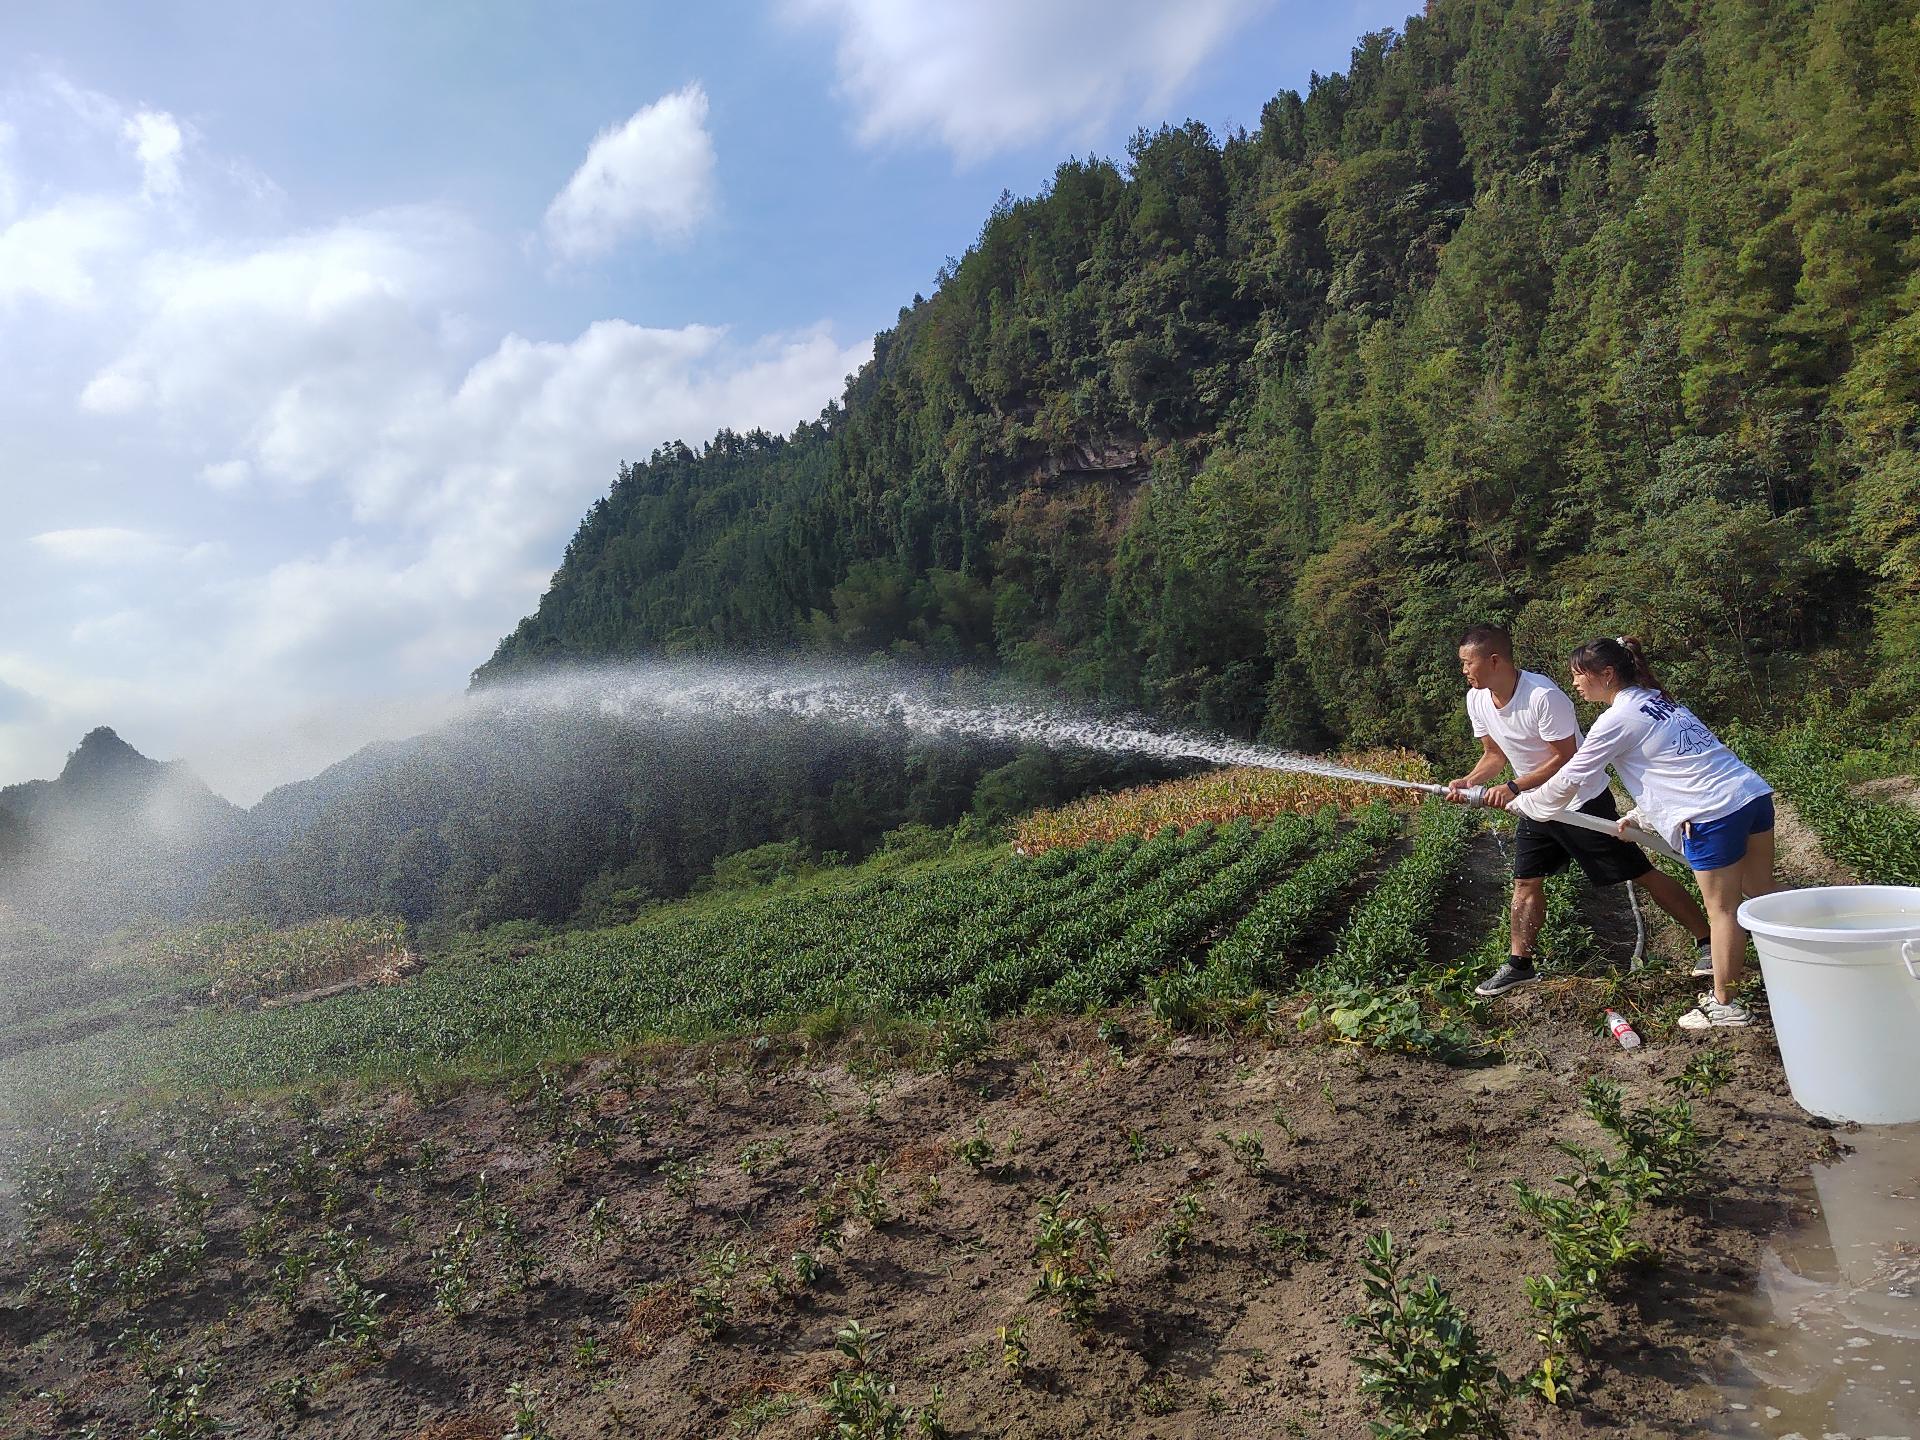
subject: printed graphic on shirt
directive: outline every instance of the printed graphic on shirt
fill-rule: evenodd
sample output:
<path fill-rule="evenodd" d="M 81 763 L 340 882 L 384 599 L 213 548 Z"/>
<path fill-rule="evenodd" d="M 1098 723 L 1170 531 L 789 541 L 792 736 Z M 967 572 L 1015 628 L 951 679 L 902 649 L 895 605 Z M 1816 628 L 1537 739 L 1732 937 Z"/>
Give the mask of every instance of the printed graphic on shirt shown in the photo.
<path fill-rule="evenodd" d="M 1676 724 L 1671 726 L 1675 755 L 1686 756 L 1705 752 L 1714 749 L 1717 742 L 1711 731 L 1690 712 L 1685 710 L 1667 697 L 1655 695 L 1641 702 L 1638 708 L 1657 723 L 1665 725 L 1679 717 Z"/>

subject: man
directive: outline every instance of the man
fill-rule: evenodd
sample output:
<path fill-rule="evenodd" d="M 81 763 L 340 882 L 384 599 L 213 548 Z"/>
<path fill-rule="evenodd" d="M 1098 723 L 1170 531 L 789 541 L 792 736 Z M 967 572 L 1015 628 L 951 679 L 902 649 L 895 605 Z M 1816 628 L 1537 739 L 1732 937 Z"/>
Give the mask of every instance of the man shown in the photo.
<path fill-rule="evenodd" d="M 1510 766 L 1513 778 L 1487 789 L 1486 803 L 1506 809 L 1516 796 L 1544 785 L 1575 753 L 1583 739 L 1570 698 L 1546 677 L 1514 666 L 1510 633 L 1499 626 L 1478 624 L 1464 632 L 1458 650 L 1461 669 L 1470 686 L 1466 708 L 1483 753 L 1471 772 L 1447 783 L 1448 794 L 1457 800 L 1468 786 L 1487 784 Z M 1655 901 L 1696 939 L 1695 974 L 1711 974 L 1710 928 L 1706 916 L 1684 887 L 1653 865 L 1636 845 L 1572 825 L 1520 818 L 1514 852 L 1510 958 L 1474 992 L 1491 997 L 1537 979 L 1533 952 L 1545 915 L 1544 880 L 1574 861 L 1597 886 L 1638 881 Z M 1572 806 L 1585 813 L 1614 821 L 1618 815 L 1604 771 L 1576 790 Z"/>

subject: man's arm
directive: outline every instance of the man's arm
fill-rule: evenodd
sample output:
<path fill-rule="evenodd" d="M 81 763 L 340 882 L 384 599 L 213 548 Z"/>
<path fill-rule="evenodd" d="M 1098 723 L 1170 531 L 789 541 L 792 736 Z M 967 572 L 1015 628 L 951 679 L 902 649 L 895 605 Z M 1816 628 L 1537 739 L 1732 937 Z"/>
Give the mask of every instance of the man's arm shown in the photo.
<path fill-rule="evenodd" d="M 1508 758 L 1490 735 L 1480 736 L 1482 747 L 1482 754 L 1476 765 L 1465 775 L 1446 783 L 1450 797 L 1471 786 L 1484 784 L 1492 779 L 1508 766 Z"/>
<path fill-rule="evenodd" d="M 1485 802 L 1498 808 L 1505 808 L 1518 794 L 1538 789 L 1561 770 L 1577 752 L 1579 744 L 1572 736 L 1545 741 L 1552 753 L 1547 761 L 1522 775 L 1518 775 L 1487 795 Z"/>

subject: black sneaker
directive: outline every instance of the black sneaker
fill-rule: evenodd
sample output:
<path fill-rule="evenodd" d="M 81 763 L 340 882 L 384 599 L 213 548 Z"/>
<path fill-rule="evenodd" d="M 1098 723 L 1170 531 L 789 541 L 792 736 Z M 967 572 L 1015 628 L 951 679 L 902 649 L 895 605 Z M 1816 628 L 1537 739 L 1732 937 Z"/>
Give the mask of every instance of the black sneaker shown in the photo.
<path fill-rule="evenodd" d="M 1518 986 L 1535 981 L 1539 978 L 1535 969 L 1530 963 L 1510 961 L 1502 965 L 1492 976 L 1475 987 L 1475 995 L 1483 997 L 1493 997 L 1504 993 Z"/>

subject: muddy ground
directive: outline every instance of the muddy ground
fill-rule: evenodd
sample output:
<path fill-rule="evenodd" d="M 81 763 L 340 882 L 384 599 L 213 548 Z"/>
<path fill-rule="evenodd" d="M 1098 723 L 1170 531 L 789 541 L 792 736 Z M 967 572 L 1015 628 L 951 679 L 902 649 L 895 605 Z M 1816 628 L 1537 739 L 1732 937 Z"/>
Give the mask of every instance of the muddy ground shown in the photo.
<path fill-rule="evenodd" d="M 1091 1021 L 1020 1021 L 1001 1026 L 990 1051 L 942 1070 L 901 1059 L 904 1039 L 877 1032 L 653 1050 L 588 1062 L 547 1084 L 445 1086 L 251 1107 L 216 1129 L 213 1110 L 172 1110 L 125 1123 L 152 1145 L 153 1162 L 111 1185 L 178 1235 L 204 1192 L 205 1254 L 162 1276 L 138 1318 L 118 1292 L 67 1308 L 60 1297 L 85 1236 L 72 1206 L 0 1255 L 0 1437 L 140 1436 L 197 1408 L 236 1437 L 501 1437 L 519 1414 L 529 1437 L 796 1435 L 827 1434 L 818 1400 L 855 1362 L 836 1348 L 835 1332 L 854 1319 L 875 1333 L 865 1363 L 909 1407 L 940 1391 L 942 1423 L 956 1436 L 1365 1436 L 1374 1414 L 1354 1362 L 1364 1241 L 1389 1228 L 1419 1273 L 1437 1274 L 1509 1374 L 1524 1375 L 1540 1357 L 1520 1279 L 1550 1268 L 1545 1238 L 1514 1202 L 1513 1181 L 1544 1185 L 1569 1166 L 1554 1141 L 1603 1142 L 1578 1100 L 1588 1076 L 1609 1076 L 1646 1102 L 1703 1046 L 1669 1025 L 1695 988 L 1670 957 L 1638 975 L 1551 979 L 1500 1003 L 1501 1056 L 1473 1068 L 1352 1048 L 1299 1032 L 1287 1008 L 1249 1034 L 1171 1035 L 1138 1009 Z M 1523 1394 L 1506 1408 L 1515 1435 L 1691 1435 L 1720 1404 L 1711 1384 L 1734 1300 L 1750 1288 L 1761 1240 L 1788 1219 L 1788 1183 L 1845 1140 L 1793 1106 L 1767 1029 L 1717 1035 L 1734 1078 L 1694 1107 L 1708 1141 L 1705 1182 L 1689 1200 L 1646 1207 L 1638 1232 L 1657 1255 L 1613 1284 L 1573 1401 L 1557 1410 Z M 1082 1331 L 1033 1292 L 1040 1201 L 1065 1190 L 1067 1211 L 1098 1207 L 1113 1237 L 1112 1274 Z M 1483 863 L 1438 927 L 1465 940 L 1501 887 Z M 1625 1052 L 1596 1026 L 1604 1003 L 1628 1006 L 1648 1043 Z M 1615 968 L 1629 945 L 1617 893 L 1591 916 Z M 380 1296 L 356 1346 L 342 1285 Z M 1025 1316 L 1027 1356 L 1010 1370 L 1001 1329 Z M 1164 1253 L 1184 1196 L 1193 1238 L 1177 1261 Z M 285 1259 L 313 1255 L 311 1273 L 287 1282 Z"/>

